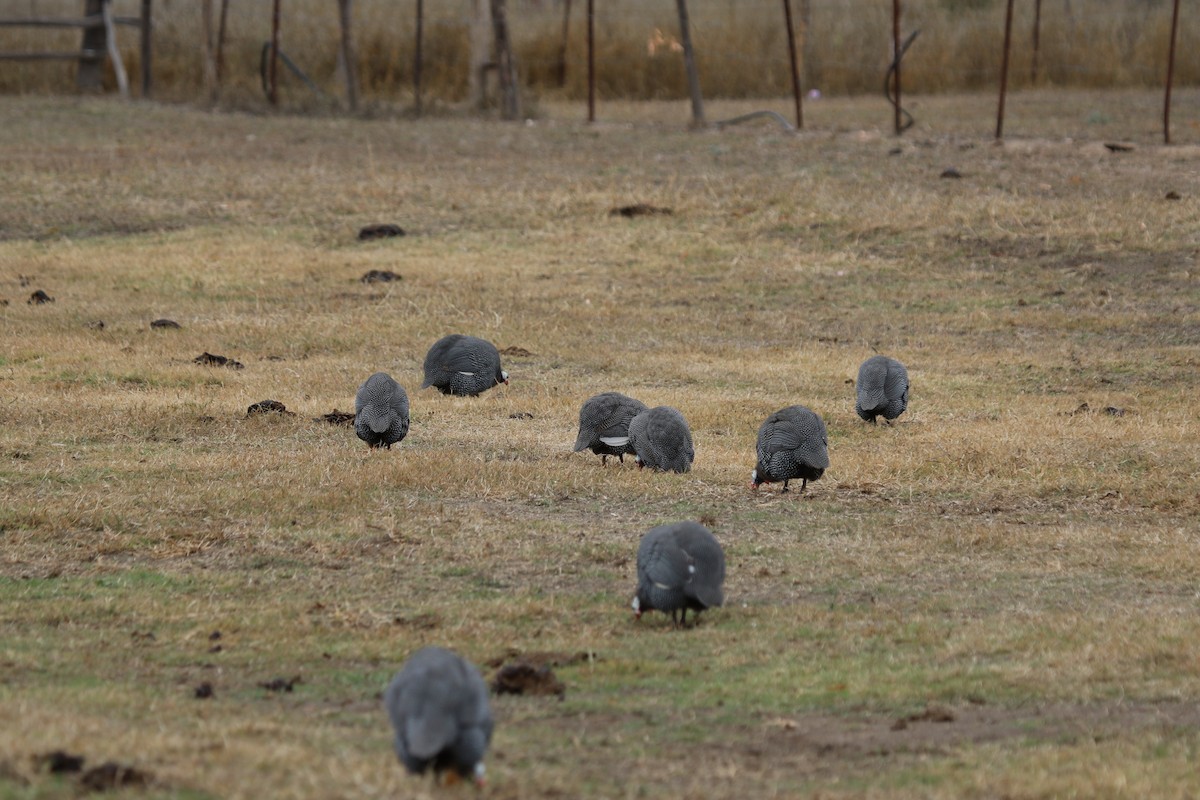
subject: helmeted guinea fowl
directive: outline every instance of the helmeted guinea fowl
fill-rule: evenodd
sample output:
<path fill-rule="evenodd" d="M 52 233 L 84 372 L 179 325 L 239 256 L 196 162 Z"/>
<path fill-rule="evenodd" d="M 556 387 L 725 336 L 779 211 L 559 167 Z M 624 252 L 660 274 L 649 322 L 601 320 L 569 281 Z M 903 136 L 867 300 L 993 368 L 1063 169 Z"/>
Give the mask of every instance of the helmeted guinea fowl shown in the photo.
<path fill-rule="evenodd" d="M 825 425 L 819 416 L 804 406 L 794 405 L 780 410 L 769 416 L 759 429 L 757 441 L 757 463 L 752 475 L 752 487 L 757 488 L 760 484 L 783 481 L 783 492 L 788 492 L 788 482 L 792 479 L 802 479 L 802 493 L 809 480 L 817 481 L 829 466 L 827 433 Z"/>
<path fill-rule="evenodd" d="M 425 647 L 411 656 L 386 689 L 384 702 L 394 730 L 394 748 L 400 761 L 411 774 L 423 774 L 431 767 L 436 777 L 449 770 L 455 775 L 482 783 L 484 774 L 483 758 L 491 739 L 494 725 L 488 702 L 488 690 L 475 667 L 455 653 L 439 647 Z"/>
<path fill-rule="evenodd" d="M 357 436 L 373 448 L 388 448 L 404 439 L 409 429 L 410 421 L 408 397 L 403 387 L 386 373 L 378 372 L 369 377 L 358 389 L 355 401 L 355 429 Z"/>
<path fill-rule="evenodd" d="M 638 413 L 647 410 L 647 405 L 637 400 L 617 392 L 604 392 L 588 399 L 581 408 L 579 416 L 579 432 L 572 452 L 578 452 L 589 447 L 594 454 L 600 455 L 605 466 L 608 455 L 617 456 L 623 463 L 623 454 L 635 452 L 629 443 L 629 423 Z"/>
<path fill-rule="evenodd" d="M 629 422 L 629 448 L 635 453 L 639 466 L 648 466 L 656 470 L 683 473 L 690 471 L 694 458 L 694 448 L 690 430 L 685 418 L 678 410 L 668 406 L 659 406 L 639 413 Z"/>
<path fill-rule="evenodd" d="M 437 341 L 429 350 L 424 361 L 424 380 L 420 388 L 432 386 L 444 394 L 467 396 L 476 396 L 500 383 L 509 384 L 508 374 L 501 367 L 499 352 L 492 343 L 476 337 L 457 334 L 450 334 Z"/>
<path fill-rule="evenodd" d="M 906 368 L 898 360 L 882 355 L 875 355 L 864 361 L 860 367 L 856 384 L 856 413 L 863 419 L 875 424 L 877 416 L 882 416 L 888 421 L 894 420 L 906 410 L 909 390 L 909 382 Z"/>
<path fill-rule="evenodd" d="M 643 536 L 637 554 L 638 588 L 631 604 L 637 618 L 646 611 L 657 609 L 671 614 L 675 626 L 684 625 L 688 609 L 698 612 L 724 604 L 722 586 L 725 575 L 725 561 L 722 548 L 708 528 L 695 522 L 686 521 L 653 528 Z M 677 620 L 676 616 L 681 610 L 682 616 Z"/>

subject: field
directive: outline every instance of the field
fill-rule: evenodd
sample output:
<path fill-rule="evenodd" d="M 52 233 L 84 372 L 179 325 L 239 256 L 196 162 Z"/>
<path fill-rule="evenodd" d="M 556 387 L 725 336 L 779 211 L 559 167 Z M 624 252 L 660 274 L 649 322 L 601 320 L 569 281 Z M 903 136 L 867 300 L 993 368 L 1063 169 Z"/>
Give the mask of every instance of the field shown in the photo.
<path fill-rule="evenodd" d="M 136 767 L 149 781 L 111 797 L 346 798 L 465 796 L 404 775 L 393 755 L 379 693 L 409 653 L 427 643 L 451 646 L 479 665 L 520 654 L 554 662 L 563 697 L 495 696 L 496 731 L 481 797 L 1195 797 L 1200 740 L 1200 374 L 1200 150 L 1194 89 L 1179 95 L 1178 146 L 1158 145 L 1154 95 L 1047 92 L 1015 95 L 1005 145 L 988 137 L 989 97 L 915 98 L 920 127 L 896 140 L 877 99 L 815 103 L 808 131 L 793 137 L 766 123 L 689 133 L 682 104 L 605 104 L 599 125 L 581 123 L 581 108 L 549 105 L 530 124 L 508 125 L 450 114 L 418 122 L 229 114 L 99 100 L 4 98 L 0 232 L 0 603 L 0 798 L 72 798 L 84 793 L 73 775 L 49 775 L 35 757 L 56 750 Z M 727 603 L 686 630 L 630 613 L 637 540 L 653 524 L 700 518 L 725 545 Z M 680 408 L 692 426 L 698 456 L 691 474 L 654 474 L 571 451 L 580 403 L 605 389 Z M 773 410 L 797 402 L 816 410 L 828 424 L 831 469 L 803 493 L 748 488 L 757 425 Z M 513 382 L 472 400 L 417 389 L 425 349 L 446 332 L 474 333 L 498 344 Z M 410 391 L 413 430 L 394 450 L 374 452 L 320 415 L 352 408 L 356 386 L 376 369 L 389 371 Z M 864 425 L 853 412 L 856 367 L 877 350 L 905 361 L 913 382 L 910 409 L 892 427 Z M 399 223 L 406 237 L 358 243 L 362 225 Z M 674 212 L 627 219 L 609 209 L 640 202 Z M 270 397 L 295 414 L 247 415 L 247 406 Z M 241 361 L 241 370 L 193 363 L 205 351 Z M 359 281 L 372 268 L 400 274 L 391 284 Z M 746 104 L 714 103 L 711 119 L 750 110 Z"/>

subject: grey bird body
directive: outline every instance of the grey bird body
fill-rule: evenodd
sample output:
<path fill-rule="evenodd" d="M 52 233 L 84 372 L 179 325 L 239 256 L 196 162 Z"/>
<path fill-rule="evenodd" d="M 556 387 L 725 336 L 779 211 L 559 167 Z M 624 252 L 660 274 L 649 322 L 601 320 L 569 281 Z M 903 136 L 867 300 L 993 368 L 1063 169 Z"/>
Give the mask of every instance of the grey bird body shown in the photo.
<path fill-rule="evenodd" d="M 411 656 L 387 687 L 383 701 L 394 731 L 394 747 L 400 761 L 411 774 L 422 774 L 432 767 L 436 775 L 451 769 L 460 776 L 483 782 L 483 758 L 491 738 L 494 724 L 489 706 L 487 688 L 475 667 L 453 652 L 437 647 L 425 647 Z"/>
<path fill-rule="evenodd" d="M 888 421 L 894 420 L 906 410 L 909 390 L 908 375 L 905 366 L 895 359 L 882 355 L 875 355 L 863 362 L 859 370 L 856 385 L 856 413 L 863 419 L 875 424 L 877 416 L 881 416 Z"/>
<path fill-rule="evenodd" d="M 501 369 L 500 355 L 495 346 L 486 340 L 459 334 L 451 334 L 437 341 L 429 350 L 424 361 L 424 380 L 420 388 L 432 386 L 444 394 L 464 396 L 476 396 L 498 384 L 509 382 L 508 374 Z"/>
<path fill-rule="evenodd" d="M 636 455 L 639 466 L 647 466 L 656 470 L 683 473 L 690 471 L 694 458 L 694 447 L 689 427 L 682 413 L 670 406 L 660 406 L 638 413 L 629 423 L 629 446 Z"/>
<path fill-rule="evenodd" d="M 594 454 L 600 455 L 604 464 L 609 456 L 617 456 L 623 463 L 623 454 L 635 452 L 629 442 L 629 423 L 637 414 L 648 409 L 644 403 L 618 392 L 605 392 L 589 398 L 581 408 L 579 418 L 579 432 L 572 452 L 578 452 L 589 447 Z"/>
<path fill-rule="evenodd" d="M 404 439 L 409 429 L 410 421 L 408 397 L 402 386 L 384 372 L 377 372 L 369 377 L 358 389 L 355 401 L 355 429 L 357 436 L 373 448 L 388 448 Z"/>
<path fill-rule="evenodd" d="M 724 600 L 722 586 L 725 575 L 725 561 L 722 548 L 709 529 L 695 522 L 687 521 L 653 528 L 643 536 L 637 554 L 638 587 L 632 605 L 637 618 L 646 611 L 656 609 L 670 614 L 675 625 L 684 624 L 688 610 L 700 611 L 722 605 Z M 676 621 L 676 613 L 682 611 L 682 618 Z"/>
<path fill-rule="evenodd" d="M 810 480 L 818 480 L 829 466 L 827 433 L 825 425 L 819 416 L 804 406 L 794 405 L 780 410 L 769 416 L 759 429 L 756 449 L 757 463 L 752 475 L 752 487 L 757 488 L 760 484 L 783 481 L 783 492 L 787 492 L 790 479 L 802 479 L 802 492 Z"/>

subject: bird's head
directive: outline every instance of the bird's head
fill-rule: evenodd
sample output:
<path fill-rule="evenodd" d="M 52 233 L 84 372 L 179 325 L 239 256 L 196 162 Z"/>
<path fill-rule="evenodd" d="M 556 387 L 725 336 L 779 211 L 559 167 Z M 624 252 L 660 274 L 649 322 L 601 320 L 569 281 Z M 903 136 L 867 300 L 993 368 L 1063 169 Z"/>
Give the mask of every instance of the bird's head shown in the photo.
<path fill-rule="evenodd" d="M 640 620 L 642 613 L 640 598 L 636 595 L 632 598 L 631 606 L 635 616 L 635 620 Z"/>
<path fill-rule="evenodd" d="M 763 483 L 767 483 L 768 481 L 759 477 L 759 473 L 758 468 L 754 470 L 752 470 L 750 488 L 756 490 Z"/>
<path fill-rule="evenodd" d="M 501 370 L 500 375 L 501 383 L 502 381 L 505 385 L 509 385 L 509 375 L 507 371 Z"/>
<path fill-rule="evenodd" d="M 473 779 L 477 786 L 481 787 L 485 785 L 485 780 L 486 768 L 484 763 L 481 761 L 475 765 L 473 772 Z"/>

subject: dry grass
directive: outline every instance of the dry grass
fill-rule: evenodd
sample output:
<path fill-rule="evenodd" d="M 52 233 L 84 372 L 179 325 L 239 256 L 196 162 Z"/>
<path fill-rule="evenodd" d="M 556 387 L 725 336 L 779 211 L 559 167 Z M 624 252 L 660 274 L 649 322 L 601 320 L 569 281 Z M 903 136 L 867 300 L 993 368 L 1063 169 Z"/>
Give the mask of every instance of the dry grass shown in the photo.
<path fill-rule="evenodd" d="M 1090 0 L 1087 6 L 1053 1 L 1044 3 L 1037 85 L 1103 88 L 1161 86 L 1165 77 L 1171 3 Z M 779 0 L 691 0 L 690 11 L 702 85 L 708 97 L 776 97 L 791 91 L 787 44 Z M 903 32 L 921 31 L 904 64 L 905 84 L 909 93 L 940 93 L 995 86 L 1000 68 L 1004 13 L 1003 1 L 907 0 L 904 4 Z M 609 0 L 596 6 L 597 87 L 601 98 L 664 99 L 688 96 L 678 45 L 678 20 L 674 3 L 637 0 Z M 833 95 L 880 93 L 891 50 L 891 4 L 844 0 L 793 2 L 799 20 L 806 5 L 810 8 L 802 71 L 803 85 Z M 516 56 L 531 98 L 583 99 L 586 95 L 585 19 L 582 4 L 574 4 L 564 87 L 558 83 L 562 4 L 545 0 L 509 0 Z M 356 0 L 354 5 L 363 98 L 369 110 L 411 103 L 415 17 L 413 0 Z M 282 47 L 327 94 L 318 98 L 286 72 L 281 84 L 283 102 L 290 107 L 331 108 L 344 93 L 336 74 L 337 29 L 336 2 L 297 0 L 286 5 L 282 23 Z M 425 4 L 424 81 L 427 107 L 460 102 L 467 96 L 470 1 L 443 0 Z M 204 97 L 199 3 L 156 3 L 155 85 L 158 99 L 195 102 Z M 257 4 L 233 2 L 229 10 L 225 107 L 260 108 L 265 105 L 259 77 L 260 50 L 270 31 L 270 10 Z M 2 62 L 0 91 L 26 93 L 73 91 L 75 66 L 62 62 Z M 71 50 L 78 47 L 78 31 L 0 28 L 0 49 L 19 51 Z M 1016 4 L 1010 85 L 1031 85 L 1033 3 Z M 1200 83 L 1200 60 L 1189 56 L 1200 29 L 1196 15 L 1183 13 L 1179 35 L 1178 86 Z M 78 12 L 79 0 L 0 0 L 0 16 L 69 16 Z M 136 73 L 139 58 L 136 33 L 124 28 L 118 36 L 129 68 Z M 138 0 L 114 0 L 117 14 L 138 15 Z"/>
<path fill-rule="evenodd" d="M 595 659 L 560 669 L 566 700 L 499 698 L 487 796 L 927 797 L 1186 796 L 1194 790 L 1200 660 L 1196 586 L 1200 451 L 1195 405 L 1200 318 L 1197 147 L 1160 148 L 1140 115 L 1153 97 L 1048 93 L 1014 97 L 1016 119 L 1044 137 L 994 146 L 971 123 L 985 98 L 924 99 L 921 139 L 881 136 L 878 104 L 822 104 L 814 132 L 791 138 L 768 126 L 685 134 L 680 106 L 605 105 L 606 124 L 584 127 L 575 108 L 548 107 L 538 124 L 512 127 L 451 118 L 414 123 L 259 117 L 102 102 L 8 99 L 0 258 L 0 622 L 0 797 L 73 797 L 73 785 L 35 773 L 29 757 L 56 747 L 133 763 L 157 776 L 149 796 L 379 797 L 427 793 L 395 764 L 377 695 L 407 654 L 426 642 L 452 646 L 479 663 L 508 649 L 594 653 Z M 663 520 L 708 518 L 729 554 L 728 604 L 685 633 L 627 614 L 637 538 Z M 652 475 L 569 452 L 580 402 L 607 388 L 680 408 L 692 423 L 698 458 L 690 475 Z M 832 469 L 803 496 L 747 489 L 756 426 L 770 411 L 797 401 L 816 409 L 829 425 Z M 416 390 L 424 349 L 453 330 L 532 352 L 505 360 L 513 385 L 467 400 Z M 350 432 L 311 419 L 350 404 L 359 381 L 384 368 L 410 389 L 414 427 L 393 452 L 371 453 Z M 914 399 L 896 427 L 869 428 L 854 417 L 851 378 L 875 348 L 908 363 Z M 385 220 L 409 229 L 405 239 L 357 244 L 357 227 Z M 606 212 L 631 201 L 673 207 L 674 215 L 625 221 Z M 266 397 L 283 401 L 297 416 L 246 419 L 245 407 Z M 191 364 L 203 350 L 243 361 L 240 372 Z M 1134 152 L 1110 153 L 1097 139 L 1119 130 L 1139 141 Z M 403 281 L 368 287 L 356 279 L 369 269 L 394 269 Z M 258 682 L 300 674 L 294 694 L 270 695 Z M 152 332 L 148 321 L 165 315 L 184 327 Z M 214 684 L 214 700 L 192 698 L 201 680 Z M 57 301 L 25 304 L 38 287 Z"/>

